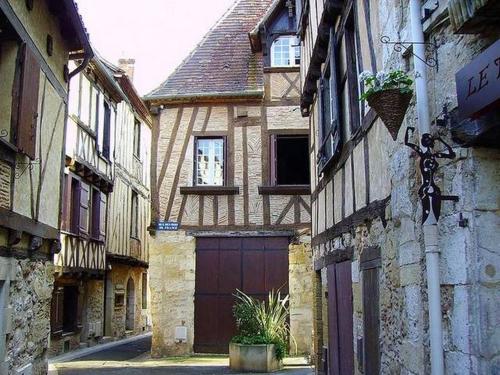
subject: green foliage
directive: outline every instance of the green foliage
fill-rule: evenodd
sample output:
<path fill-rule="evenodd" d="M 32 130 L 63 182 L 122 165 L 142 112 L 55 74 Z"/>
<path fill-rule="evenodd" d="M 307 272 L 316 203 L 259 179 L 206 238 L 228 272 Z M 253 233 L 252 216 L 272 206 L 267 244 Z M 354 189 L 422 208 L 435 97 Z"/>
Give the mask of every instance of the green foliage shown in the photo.
<path fill-rule="evenodd" d="M 276 348 L 276 359 L 281 360 L 286 355 L 288 338 L 290 335 L 289 325 L 287 320 L 289 312 L 288 306 L 289 296 L 287 295 L 282 298 L 280 292 L 270 291 L 267 301 L 260 301 L 251 297 L 239 290 L 235 295 L 237 302 L 233 308 L 233 312 L 236 319 L 238 334 L 232 338 L 232 342 L 236 343 L 249 345 L 258 344 L 274 344 Z"/>
<path fill-rule="evenodd" d="M 361 73 L 359 77 L 360 81 L 364 83 L 365 89 L 364 93 L 361 95 L 360 100 L 365 100 L 373 94 L 373 93 L 390 89 L 399 89 L 403 93 L 412 92 L 411 86 L 414 81 L 406 74 L 400 70 L 395 70 L 388 73 L 381 71 L 374 75 L 373 73 L 366 71 Z"/>

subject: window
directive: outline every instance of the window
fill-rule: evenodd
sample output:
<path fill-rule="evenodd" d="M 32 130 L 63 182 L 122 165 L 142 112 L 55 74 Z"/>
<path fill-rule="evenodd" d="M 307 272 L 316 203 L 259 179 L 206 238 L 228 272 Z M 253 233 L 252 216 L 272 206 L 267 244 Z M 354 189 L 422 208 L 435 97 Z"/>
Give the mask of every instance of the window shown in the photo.
<path fill-rule="evenodd" d="M 134 155 L 138 158 L 140 158 L 140 145 L 141 129 L 140 131 L 141 124 L 139 120 L 135 119 L 134 126 L 134 146 L 133 144 L 134 150 Z"/>
<path fill-rule="evenodd" d="M 195 185 L 201 186 L 205 185 L 212 186 L 224 186 L 224 175 L 225 167 L 224 163 L 225 145 L 225 141 L 223 137 L 216 137 L 214 138 L 196 138 L 195 143 Z"/>
<path fill-rule="evenodd" d="M 309 143 L 307 135 L 276 135 L 272 137 L 271 153 L 272 151 L 271 180 L 274 185 L 309 185 L 310 181 L 309 160 Z"/>
<path fill-rule="evenodd" d="M 102 150 L 102 154 L 105 158 L 109 160 L 111 152 L 110 148 L 111 130 L 111 109 L 109 104 L 105 101 L 104 104 L 104 116 L 103 131 Z"/>
<path fill-rule="evenodd" d="M 332 46 L 323 72 L 319 84 L 319 99 L 320 111 L 319 115 L 320 129 L 319 139 L 320 143 L 320 148 L 318 158 L 318 165 L 320 172 L 335 159 L 340 154 L 341 140 L 341 133 L 339 117 L 338 91 L 337 86 L 337 54 L 334 47 Z M 330 40 L 334 40 L 333 33 L 331 30 Z"/>
<path fill-rule="evenodd" d="M 356 48 L 352 21 L 352 16 L 350 16 L 346 25 L 344 36 L 337 45 L 330 42 L 330 49 L 325 68 L 319 83 L 320 127 L 319 141 L 321 145 L 318 156 L 318 167 L 320 172 L 337 159 L 340 154 L 343 140 L 350 138 L 359 127 L 360 123 L 360 108 L 358 88 L 358 79 L 356 59 Z M 330 41 L 336 40 L 333 27 L 330 31 Z"/>
<path fill-rule="evenodd" d="M 131 234 L 130 236 L 137 239 L 139 234 L 138 229 L 138 196 L 137 192 L 133 191 L 132 190 L 131 203 Z"/>
<path fill-rule="evenodd" d="M 70 285 L 68 286 L 55 286 L 52 297 L 51 310 L 51 330 L 52 334 L 57 334 L 74 332 L 81 328 L 81 311 L 80 294 L 77 286 Z"/>
<path fill-rule="evenodd" d="M 298 39 L 294 36 L 283 36 L 277 38 L 273 43 L 271 47 L 271 66 L 275 67 L 298 66 L 300 65 L 300 43 Z"/>
<path fill-rule="evenodd" d="M 148 304 L 147 301 L 147 290 L 148 286 L 147 279 L 147 273 L 142 273 L 142 309 L 147 309 Z"/>
<path fill-rule="evenodd" d="M 90 237 L 101 242 L 105 241 L 106 233 L 106 216 L 107 196 L 99 190 L 80 180 L 70 174 L 65 176 L 63 194 L 63 202 L 61 228 L 63 230 L 82 237 Z"/>
<path fill-rule="evenodd" d="M 91 237 L 96 240 L 103 242 L 105 241 L 106 233 L 106 195 L 95 188 L 92 188 L 92 212 L 91 233 Z"/>

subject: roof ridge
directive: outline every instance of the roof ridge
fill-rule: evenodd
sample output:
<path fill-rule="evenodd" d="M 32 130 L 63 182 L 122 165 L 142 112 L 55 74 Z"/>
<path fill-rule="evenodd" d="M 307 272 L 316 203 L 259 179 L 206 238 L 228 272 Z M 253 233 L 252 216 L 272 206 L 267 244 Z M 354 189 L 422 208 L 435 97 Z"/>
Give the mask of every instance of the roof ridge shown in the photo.
<path fill-rule="evenodd" d="M 202 38 L 193 48 L 188 54 L 174 70 L 169 75 L 163 82 L 144 96 L 146 98 L 153 95 L 163 87 L 173 75 L 183 68 L 190 59 L 203 44 L 213 32 L 217 26 L 221 24 L 223 20 L 227 18 L 242 0 L 235 0 L 232 5 L 228 8 L 226 10 L 223 14 L 209 29 Z"/>

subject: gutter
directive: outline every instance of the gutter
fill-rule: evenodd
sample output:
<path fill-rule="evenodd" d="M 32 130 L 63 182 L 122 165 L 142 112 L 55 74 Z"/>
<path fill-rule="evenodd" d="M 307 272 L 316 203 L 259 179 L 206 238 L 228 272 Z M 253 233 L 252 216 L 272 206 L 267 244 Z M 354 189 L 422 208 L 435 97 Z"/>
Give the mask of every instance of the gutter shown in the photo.
<path fill-rule="evenodd" d="M 80 41 L 83 46 L 83 62 L 68 75 L 68 81 L 73 77 L 84 69 L 88 64 L 94 55 L 93 51 L 90 45 L 89 38 L 80 16 L 76 5 L 73 0 L 65 0 L 67 8 L 69 14 L 68 15 L 74 27 Z"/>
<path fill-rule="evenodd" d="M 438 246 L 438 241 L 439 237 L 437 223 L 423 225 L 426 262 L 427 283 L 429 312 L 429 329 L 431 372 L 432 375 L 444 375 L 444 370 L 442 320 L 440 286 L 440 250 Z M 421 5 L 420 0 L 410 0 L 410 9 L 411 31 L 413 44 L 416 96 L 416 103 L 418 122 L 419 135 L 430 134 L 429 100 L 427 90 L 427 75 L 425 62 L 425 51 L 423 27 L 421 20 Z"/>

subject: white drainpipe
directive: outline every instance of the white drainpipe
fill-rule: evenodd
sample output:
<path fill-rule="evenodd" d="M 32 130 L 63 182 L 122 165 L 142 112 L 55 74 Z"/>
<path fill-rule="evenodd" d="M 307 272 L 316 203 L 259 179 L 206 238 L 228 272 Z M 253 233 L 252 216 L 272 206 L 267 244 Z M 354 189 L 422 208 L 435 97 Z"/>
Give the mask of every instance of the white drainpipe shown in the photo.
<path fill-rule="evenodd" d="M 442 321 L 440 287 L 440 274 L 439 265 L 440 251 L 438 245 L 438 232 L 437 223 L 423 226 L 426 260 L 429 313 L 429 331 L 431 356 L 431 375 L 444 375 L 444 363 L 442 341 Z M 417 58 L 414 58 L 415 79 L 416 93 L 416 102 L 418 118 L 418 127 L 420 136 L 425 133 L 430 133 L 429 101 L 427 91 L 427 80 L 426 67 L 425 63 Z M 424 37 L 421 19 L 421 5 L 420 0 L 410 0 L 411 35 L 412 41 L 417 43 L 413 45 L 413 53 L 425 61 L 425 52 Z"/>

